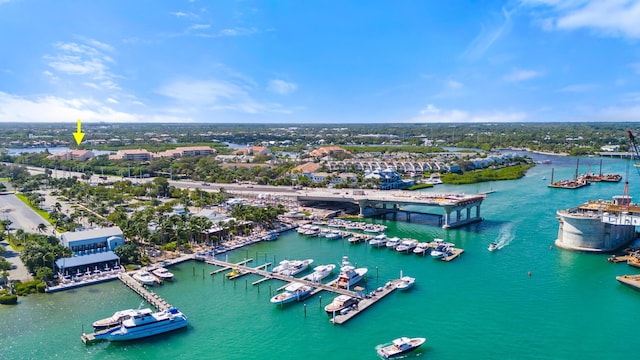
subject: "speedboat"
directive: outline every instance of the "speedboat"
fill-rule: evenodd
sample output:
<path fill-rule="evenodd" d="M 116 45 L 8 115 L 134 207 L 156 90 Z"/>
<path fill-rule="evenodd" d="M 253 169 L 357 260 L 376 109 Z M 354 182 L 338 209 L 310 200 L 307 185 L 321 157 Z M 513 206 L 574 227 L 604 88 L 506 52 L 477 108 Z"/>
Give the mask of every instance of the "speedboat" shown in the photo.
<path fill-rule="evenodd" d="M 238 267 L 233 267 L 231 271 L 225 274 L 225 277 L 230 278 L 241 275 L 242 273 L 239 269 Z"/>
<path fill-rule="evenodd" d="M 169 271 L 165 268 L 163 267 L 161 267 L 152 271 L 153 275 L 154 275 L 163 280 L 172 280 L 174 276 L 174 274 Z"/>
<path fill-rule="evenodd" d="M 156 278 L 148 272 L 144 270 L 139 270 L 139 271 L 133 274 L 132 277 L 136 280 L 144 285 L 152 285 L 156 282 Z"/>
<path fill-rule="evenodd" d="M 408 253 L 413 250 L 417 246 L 418 242 L 417 240 L 411 239 L 405 239 L 400 242 L 400 244 L 394 249 L 398 252 L 401 252 Z"/>
<path fill-rule="evenodd" d="M 106 318 L 94 321 L 93 326 L 95 330 L 102 330 L 116 326 L 119 326 L 124 320 L 128 319 L 138 313 L 150 315 L 152 312 L 152 310 L 147 308 L 148 309 L 133 310 L 135 309 L 128 309 L 115 312 L 111 317 Z"/>
<path fill-rule="evenodd" d="M 413 253 L 419 255 L 425 255 L 429 248 L 429 243 L 421 242 L 416 245 L 417 246 L 413 249 Z"/>
<path fill-rule="evenodd" d="M 406 290 L 412 287 L 415 283 L 415 278 L 407 276 L 402 276 L 396 286 L 396 289 L 401 290 Z"/>
<path fill-rule="evenodd" d="M 339 239 L 342 237 L 342 233 L 338 230 L 331 230 L 333 231 L 329 231 L 325 236 L 325 238 L 332 240 Z"/>
<path fill-rule="evenodd" d="M 284 292 L 276 295 L 271 298 L 270 301 L 273 304 L 283 304 L 295 301 L 299 301 L 305 298 L 311 293 L 314 288 L 305 284 L 296 282 L 293 282 L 286 287 L 285 286 Z"/>
<path fill-rule="evenodd" d="M 325 306 L 325 310 L 329 316 L 341 314 L 344 309 L 347 309 L 357 305 L 360 300 L 358 298 L 345 295 L 339 295 L 329 304 Z"/>
<path fill-rule="evenodd" d="M 498 249 L 498 244 L 496 242 L 492 242 L 492 244 L 491 242 L 488 248 L 488 251 L 492 251 L 491 252 Z"/>
<path fill-rule="evenodd" d="M 384 359 L 389 359 L 394 358 L 412 351 L 416 349 L 422 345 L 426 340 L 426 338 L 414 338 L 403 337 L 394 339 L 392 343 L 388 344 L 379 345 L 377 348 L 377 353 Z"/>
<path fill-rule="evenodd" d="M 334 284 L 338 288 L 348 289 L 362 280 L 368 271 L 368 268 L 354 268 L 349 261 L 347 256 L 343 256 L 342 264 L 341 268 L 340 273 Z"/>
<path fill-rule="evenodd" d="M 387 236 L 384 234 L 374 236 L 369 242 L 369 245 L 379 248 L 385 246 L 387 241 Z"/>
<path fill-rule="evenodd" d="M 399 245 L 400 241 L 401 241 L 399 237 L 393 237 L 386 240 L 386 247 L 389 248 L 394 249 Z"/>
<path fill-rule="evenodd" d="M 187 317 L 177 309 L 172 307 L 164 311 L 153 313 L 142 310 L 137 310 L 135 314 L 129 318 L 122 321 L 122 325 L 94 333 L 94 339 L 99 340 L 122 341 L 142 338 L 163 333 L 185 327 L 188 325 Z M 82 338 L 86 337 L 85 333 Z"/>
<path fill-rule="evenodd" d="M 446 244 L 441 244 L 431 251 L 431 256 L 434 258 L 443 258 L 448 250 L 449 250 L 449 246 Z"/>
<path fill-rule="evenodd" d="M 304 277 L 303 278 L 303 279 L 314 282 L 319 282 L 328 276 L 332 273 L 336 266 L 335 264 L 329 264 L 327 265 L 320 265 L 313 268 L 314 272 Z"/>
<path fill-rule="evenodd" d="M 283 275 L 289 276 L 293 276 L 307 269 L 309 265 L 313 263 L 314 259 L 307 259 L 305 260 L 284 260 L 280 262 L 278 266 L 274 267 L 272 271 L 274 273 L 279 273 Z"/>

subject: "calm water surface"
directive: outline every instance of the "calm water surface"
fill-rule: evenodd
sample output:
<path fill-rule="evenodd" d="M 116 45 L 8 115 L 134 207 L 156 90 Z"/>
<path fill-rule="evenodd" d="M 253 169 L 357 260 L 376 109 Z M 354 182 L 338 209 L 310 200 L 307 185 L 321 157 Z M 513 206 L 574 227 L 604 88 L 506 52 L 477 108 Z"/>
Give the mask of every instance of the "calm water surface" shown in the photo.
<path fill-rule="evenodd" d="M 259 277 L 248 276 L 232 282 L 208 273 L 216 267 L 196 262 L 188 262 L 172 267 L 177 279 L 154 290 L 188 315 L 191 325 L 185 330 L 129 343 L 101 343 L 86 347 L 78 337 L 94 320 L 111 315 L 114 311 L 138 306 L 140 298 L 117 281 L 55 294 L 22 296 L 18 306 L 0 306 L 0 358 L 15 359 L 258 359 L 374 359 L 376 345 L 400 336 L 424 336 L 428 343 L 407 358 L 450 359 L 590 359 L 637 357 L 635 328 L 640 316 L 640 293 L 619 284 L 614 276 L 639 272 L 625 264 L 608 264 L 605 255 L 573 253 L 551 247 L 559 229 L 554 211 L 577 205 L 589 199 L 608 199 L 622 193 L 624 184 L 597 184 L 574 191 L 546 188 L 553 168 L 557 179 L 573 177 L 576 160 L 553 158 L 552 165 L 538 165 L 521 180 L 460 186 L 439 186 L 432 190 L 471 193 L 494 190 L 482 205 L 483 222 L 460 229 L 445 231 L 437 227 L 413 223 L 373 220 L 389 225 L 388 236 L 414 237 L 425 242 L 439 236 L 466 250 L 461 257 L 450 263 L 346 242 L 304 237 L 292 232 L 281 235 L 277 241 L 259 244 L 227 254 L 230 261 L 239 261 L 246 257 L 258 258 L 254 266 L 273 260 L 314 258 L 315 264 L 338 263 L 344 254 L 359 266 L 369 267 L 366 288 L 373 289 L 402 273 L 418 278 L 415 287 L 409 292 L 395 292 L 342 326 L 333 326 L 322 309 L 334 296 L 326 293 L 314 296 L 303 303 L 280 307 L 269 304 L 270 294 L 283 284 L 273 280 L 253 287 L 250 283 Z M 626 173 L 626 161 L 605 160 L 605 172 Z M 631 168 L 630 193 L 640 198 L 640 176 Z M 599 159 L 581 159 L 581 172 L 585 172 L 589 162 L 596 173 Z M 506 244 L 501 250 L 491 253 L 487 251 L 488 244 L 496 239 Z"/>

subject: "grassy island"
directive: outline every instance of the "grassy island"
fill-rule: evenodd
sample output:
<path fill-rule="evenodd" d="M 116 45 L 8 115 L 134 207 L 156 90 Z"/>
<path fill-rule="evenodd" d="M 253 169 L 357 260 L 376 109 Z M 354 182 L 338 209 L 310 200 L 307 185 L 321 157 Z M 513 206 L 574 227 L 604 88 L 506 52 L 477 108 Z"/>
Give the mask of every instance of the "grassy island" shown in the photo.
<path fill-rule="evenodd" d="M 522 164 L 520 165 L 513 166 L 497 169 L 489 169 L 469 171 L 463 173 L 463 174 L 452 173 L 440 175 L 442 182 L 446 184 L 469 184 L 481 182 L 503 180 L 512 180 L 522 178 L 528 169 L 534 166 L 533 164 Z"/>

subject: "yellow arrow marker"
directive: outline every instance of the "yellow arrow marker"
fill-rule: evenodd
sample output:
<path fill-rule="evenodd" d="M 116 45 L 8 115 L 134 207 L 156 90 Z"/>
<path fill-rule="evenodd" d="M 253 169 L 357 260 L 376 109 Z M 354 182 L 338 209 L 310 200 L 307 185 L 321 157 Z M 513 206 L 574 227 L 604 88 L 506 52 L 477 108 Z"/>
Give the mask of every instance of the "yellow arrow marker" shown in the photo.
<path fill-rule="evenodd" d="M 81 130 L 81 121 L 82 120 L 78 119 L 77 124 L 77 132 L 74 132 L 73 135 L 77 143 L 77 145 L 80 145 L 84 137 L 85 133 L 84 134 Z"/>

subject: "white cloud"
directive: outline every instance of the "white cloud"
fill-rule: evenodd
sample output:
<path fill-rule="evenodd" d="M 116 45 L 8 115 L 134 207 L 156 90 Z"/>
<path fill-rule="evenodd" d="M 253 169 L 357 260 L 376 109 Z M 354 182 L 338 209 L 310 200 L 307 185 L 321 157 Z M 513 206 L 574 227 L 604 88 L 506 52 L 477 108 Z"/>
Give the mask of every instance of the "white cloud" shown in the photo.
<path fill-rule="evenodd" d="M 465 86 L 462 83 L 455 80 L 451 80 L 451 79 L 446 81 L 445 86 L 449 89 L 454 89 L 452 90 L 464 88 L 463 87 Z"/>
<path fill-rule="evenodd" d="M 510 82 L 518 82 L 532 79 L 543 75 L 543 72 L 539 71 L 531 70 L 514 70 L 503 77 L 503 80 Z"/>
<path fill-rule="evenodd" d="M 526 114 L 521 112 L 508 112 L 498 111 L 471 113 L 467 111 L 456 109 L 440 109 L 432 104 L 428 104 L 426 108 L 422 109 L 419 113 L 419 115 L 409 120 L 410 122 L 443 123 L 473 123 L 496 122 L 514 122 L 526 120 Z"/>
<path fill-rule="evenodd" d="M 579 93 L 583 92 L 587 92 L 595 89 L 599 86 L 595 84 L 584 83 L 586 84 L 575 84 L 566 86 L 557 90 L 559 92 Z"/>
<path fill-rule="evenodd" d="M 502 8 L 502 17 L 499 21 L 494 19 L 494 24 L 487 27 L 483 25 L 480 32 L 468 46 L 462 54 L 463 58 L 472 61 L 476 60 L 483 56 L 489 48 L 505 34 L 508 33 L 511 27 L 511 13 L 506 8 Z"/>
<path fill-rule="evenodd" d="M 561 1 L 539 0 L 522 0 L 523 5 L 547 10 L 539 22 L 546 29 L 574 30 L 583 28 L 592 30 L 596 33 L 603 36 L 636 38 L 640 38 L 640 0 L 579 0 Z"/>
<path fill-rule="evenodd" d="M 104 53 L 103 50 L 110 51 L 114 49 L 109 45 L 93 39 L 85 39 L 85 43 L 94 45 L 91 46 L 74 42 L 58 42 L 53 45 L 57 52 L 53 55 L 45 55 L 44 58 L 51 69 L 55 70 L 58 76 L 63 75 L 87 77 L 93 80 L 98 80 L 102 81 L 104 85 L 111 89 L 119 88 L 113 80 L 116 76 L 111 72 L 109 66 L 115 62 L 112 58 Z"/>
<path fill-rule="evenodd" d="M 112 107 L 120 105 L 118 101 L 112 98 L 106 100 L 108 104 L 100 102 L 90 97 L 84 97 L 66 98 L 54 96 L 44 96 L 24 97 L 0 92 L 0 122 L 38 122 L 61 123 L 69 122 L 74 123 L 79 119 L 87 122 L 136 123 L 145 122 L 172 123 L 189 122 L 195 121 L 192 114 L 185 113 L 179 114 L 172 114 L 166 110 L 154 113 L 131 113 L 119 110 Z M 134 99 L 131 103 L 140 106 L 145 104 Z"/>
<path fill-rule="evenodd" d="M 254 91 L 253 87 L 249 84 L 243 83 L 235 83 L 228 80 L 179 80 L 168 83 L 156 90 L 157 93 L 175 100 L 177 106 L 195 109 L 194 111 L 213 110 L 225 110 L 251 114 L 272 112 L 279 113 L 293 113 L 292 109 L 286 108 L 279 104 L 275 103 L 260 101 L 256 100 L 250 92 Z"/>
<path fill-rule="evenodd" d="M 282 95 L 286 95 L 293 92 L 297 90 L 297 84 L 278 79 L 269 81 L 268 90 L 274 93 Z"/>
<path fill-rule="evenodd" d="M 209 24 L 194 24 L 189 27 L 188 30 L 202 30 L 210 28 L 212 26 Z"/>
<path fill-rule="evenodd" d="M 171 12 L 168 14 L 173 15 L 176 17 L 178 17 L 178 18 L 187 16 L 187 14 L 181 11 L 176 11 L 178 12 Z"/>

